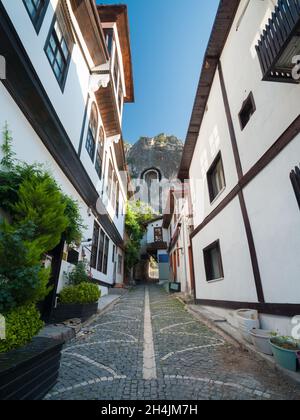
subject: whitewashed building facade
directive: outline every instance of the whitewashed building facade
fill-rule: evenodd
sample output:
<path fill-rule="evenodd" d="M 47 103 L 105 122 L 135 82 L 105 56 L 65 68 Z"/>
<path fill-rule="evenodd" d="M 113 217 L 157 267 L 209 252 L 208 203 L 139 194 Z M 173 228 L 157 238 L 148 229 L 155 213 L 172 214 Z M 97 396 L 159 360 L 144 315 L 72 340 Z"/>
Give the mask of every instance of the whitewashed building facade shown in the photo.
<path fill-rule="evenodd" d="M 0 54 L 6 60 L 6 78 L 0 82 L 0 127 L 7 121 L 13 137 L 13 147 L 18 159 L 31 163 L 44 163 L 51 171 L 64 192 L 78 201 L 86 229 L 82 246 L 69 254 L 65 244 L 61 244 L 57 254 L 53 257 L 55 261 L 54 291 L 50 297 L 48 311 L 53 307 L 57 293 L 64 286 L 64 273 L 70 270 L 75 260 L 85 258 L 89 263 L 92 277 L 105 294 L 115 283 L 123 283 L 124 269 L 124 231 L 127 194 L 127 176 L 122 134 L 122 119 L 124 103 L 134 101 L 132 70 L 127 10 L 126 6 L 97 6 L 95 0 L 26 0 L 20 1 L 0 0 Z"/>
<path fill-rule="evenodd" d="M 220 4 L 205 57 L 184 151 L 179 177 L 190 180 L 194 230 L 191 236 L 195 277 L 195 296 L 198 303 L 214 310 L 233 322 L 234 309 L 247 308 L 257 309 L 261 315 L 263 327 L 280 330 L 284 334 L 291 335 L 291 316 L 300 315 L 300 167 L 300 76 L 299 72 L 300 52 L 300 0 L 261 1 L 257 0 L 222 0 Z"/>

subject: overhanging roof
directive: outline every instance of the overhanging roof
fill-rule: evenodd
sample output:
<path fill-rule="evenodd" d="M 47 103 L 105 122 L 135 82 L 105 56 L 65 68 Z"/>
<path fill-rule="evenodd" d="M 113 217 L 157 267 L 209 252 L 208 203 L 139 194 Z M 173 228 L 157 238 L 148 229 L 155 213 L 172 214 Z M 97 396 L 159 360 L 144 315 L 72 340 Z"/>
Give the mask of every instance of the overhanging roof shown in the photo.
<path fill-rule="evenodd" d="M 125 75 L 126 93 L 125 102 L 134 102 L 134 93 L 133 72 L 130 37 L 129 26 L 128 13 L 126 5 L 98 5 L 97 7 L 99 14 L 101 22 L 108 23 L 112 22 L 116 22 L 121 46 L 124 68 Z"/>
<path fill-rule="evenodd" d="M 178 178 L 182 180 L 189 178 L 189 170 L 198 138 L 206 107 L 218 63 L 229 33 L 238 8 L 241 0 L 221 0 L 219 6 L 208 45 L 205 55 L 199 83 L 194 104 L 191 118 L 186 139 L 181 163 Z"/>

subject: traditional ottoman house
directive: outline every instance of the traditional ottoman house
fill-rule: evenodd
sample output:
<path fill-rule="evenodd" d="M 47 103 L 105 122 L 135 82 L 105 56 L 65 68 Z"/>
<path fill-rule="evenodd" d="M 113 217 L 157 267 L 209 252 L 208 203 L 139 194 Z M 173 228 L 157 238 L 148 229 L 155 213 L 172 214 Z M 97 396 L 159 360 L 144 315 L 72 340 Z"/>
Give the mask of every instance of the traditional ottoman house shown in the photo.
<path fill-rule="evenodd" d="M 170 268 L 170 281 L 178 285 L 176 289 L 190 296 L 193 296 L 195 291 L 192 251 L 190 235 L 193 230 L 193 222 L 191 205 L 189 189 L 187 185 L 183 188 L 179 185 L 176 189 L 170 190 L 169 197 L 163 219 L 163 228 L 167 229 L 169 238 L 168 249 Z M 176 290 L 175 284 L 172 289 Z"/>
<path fill-rule="evenodd" d="M 65 193 L 69 194 L 79 202 L 82 216 L 87 227 L 82 246 L 70 252 L 63 242 L 51 255 L 53 270 L 53 290 L 45 309 L 49 314 L 55 302 L 56 295 L 64 284 L 63 273 L 84 257 L 89 262 L 91 275 L 105 294 L 114 284 L 123 282 L 124 244 L 124 225 L 127 185 L 126 167 L 122 136 L 122 120 L 124 103 L 133 102 L 134 98 L 127 6 L 96 6 L 95 0 L 28 0 L 18 1 L 2 0 L 0 4 L 0 55 L 6 59 L 6 78 L 0 85 L 0 126 L 7 122 L 14 138 L 13 146 L 18 158 L 29 163 L 38 162 L 46 164 L 50 169 Z"/>
<path fill-rule="evenodd" d="M 194 229 L 191 238 L 194 260 L 196 295 L 197 302 L 218 312 L 232 321 L 233 310 L 241 308 L 253 308 L 260 312 L 263 326 L 290 335 L 292 330 L 291 317 L 300 314 L 300 215 L 299 211 L 300 183 L 300 84 L 300 0 L 259 1 L 255 0 L 222 0 L 220 4 L 206 53 L 187 137 L 179 175 L 182 180 L 190 178 L 194 218 Z"/>

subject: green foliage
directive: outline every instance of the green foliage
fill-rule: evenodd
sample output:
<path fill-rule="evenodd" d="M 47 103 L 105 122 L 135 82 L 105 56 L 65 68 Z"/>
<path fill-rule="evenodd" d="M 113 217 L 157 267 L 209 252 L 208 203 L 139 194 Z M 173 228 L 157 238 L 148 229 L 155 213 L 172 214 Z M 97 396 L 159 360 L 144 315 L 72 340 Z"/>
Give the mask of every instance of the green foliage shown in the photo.
<path fill-rule="evenodd" d="M 129 239 L 126 244 L 125 255 L 125 267 L 127 271 L 133 268 L 137 263 L 139 259 L 139 255 L 141 246 L 141 241 L 143 237 L 146 230 L 145 223 L 151 220 L 154 216 L 154 212 L 151 207 L 144 203 L 140 201 L 136 201 L 136 202 L 128 204 L 127 208 L 125 225 L 126 227 L 126 231 L 129 237 Z"/>
<path fill-rule="evenodd" d="M 90 279 L 87 273 L 87 264 L 84 262 L 79 262 L 73 270 L 69 273 L 66 275 L 69 285 L 75 286 L 80 284 L 89 282 Z"/>
<path fill-rule="evenodd" d="M 44 325 L 40 318 L 40 315 L 34 304 L 29 305 L 21 306 L 7 313 L 5 317 L 6 325 L 6 340 L 0 340 L 0 353 L 8 352 L 9 351 L 25 345 L 30 342 L 35 335 L 42 329 Z"/>
<path fill-rule="evenodd" d="M 3 154 L 3 157 L 0 163 L 1 166 L 7 169 L 9 169 L 13 167 L 14 157 L 15 155 L 12 150 L 12 137 L 8 127 L 8 123 L 6 121 L 3 131 L 3 143 L 1 147 L 1 150 Z"/>
<path fill-rule="evenodd" d="M 82 231 L 86 229 L 86 227 L 83 223 L 83 220 L 80 213 L 78 203 L 70 197 L 66 195 L 63 195 L 63 202 L 65 205 L 65 215 L 68 220 L 68 225 L 65 231 L 65 239 L 68 244 L 75 243 L 76 245 L 80 245 L 82 237 Z"/>
<path fill-rule="evenodd" d="M 6 124 L 4 131 L 2 151 L 4 156 L 1 162 L 0 177 L 0 198 L 1 208 L 8 216 L 8 220 L 0 222 L 0 312 L 8 311 L 22 305 L 43 300 L 50 290 L 47 286 L 49 282 L 50 270 L 43 268 L 41 264 L 44 254 L 55 248 L 64 236 L 68 243 L 80 242 L 81 236 L 82 220 L 80 216 L 78 205 L 73 199 L 64 194 L 51 174 L 41 165 L 30 165 L 14 161 L 11 149 L 11 138 Z"/>
<path fill-rule="evenodd" d="M 60 302 L 63 304 L 85 304 L 94 303 L 98 301 L 101 295 L 101 293 L 97 285 L 90 283 L 82 283 L 75 286 L 68 286 L 63 289 L 60 294 Z"/>
<path fill-rule="evenodd" d="M 42 259 L 41 249 L 37 241 L 34 240 L 36 228 L 30 221 L 16 228 L 3 221 L 0 226 L 0 313 L 4 313 L 18 306 L 32 302 L 36 302 L 43 299 L 50 291 L 47 285 L 49 281 L 50 271 L 41 266 L 41 257 Z"/>

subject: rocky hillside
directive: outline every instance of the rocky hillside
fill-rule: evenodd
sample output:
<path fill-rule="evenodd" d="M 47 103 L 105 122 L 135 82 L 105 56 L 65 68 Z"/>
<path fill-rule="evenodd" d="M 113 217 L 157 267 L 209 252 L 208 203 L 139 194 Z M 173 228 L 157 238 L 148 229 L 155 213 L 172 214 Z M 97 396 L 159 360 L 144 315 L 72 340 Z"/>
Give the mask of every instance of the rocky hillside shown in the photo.
<path fill-rule="evenodd" d="M 151 168 L 155 168 L 159 170 L 164 178 L 170 179 L 176 177 L 178 172 L 183 150 L 183 142 L 174 136 L 168 136 L 164 134 L 161 134 L 153 138 L 141 137 L 138 142 L 130 147 L 126 146 L 126 155 L 129 168 L 132 178 L 140 178 L 143 172 Z"/>

